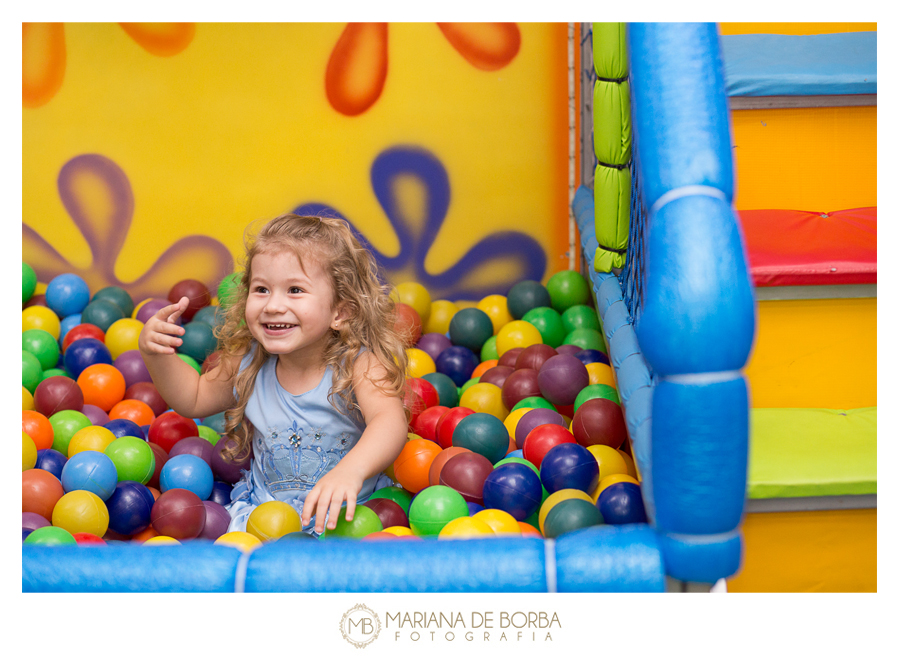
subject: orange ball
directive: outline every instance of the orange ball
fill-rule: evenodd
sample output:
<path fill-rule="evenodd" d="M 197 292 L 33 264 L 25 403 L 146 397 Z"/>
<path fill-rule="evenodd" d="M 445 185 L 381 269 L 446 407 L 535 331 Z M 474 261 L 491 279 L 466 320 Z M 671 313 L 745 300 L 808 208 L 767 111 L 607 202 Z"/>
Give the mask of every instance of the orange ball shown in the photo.
<path fill-rule="evenodd" d="M 152 424 L 156 417 L 151 408 L 145 402 L 134 399 L 123 399 L 115 404 L 110 410 L 108 414 L 111 420 L 120 419 L 125 419 L 133 421 L 140 426 Z"/>
<path fill-rule="evenodd" d="M 141 531 L 131 536 L 131 540 L 137 543 L 143 543 L 152 538 L 159 536 L 159 533 L 154 529 L 152 525 L 149 525 L 148 527 Z"/>
<path fill-rule="evenodd" d="M 468 449 L 460 446 L 452 446 L 442 450 L 435 458 L 429 469 L 429 485 L 434 486 L 440 484 L 440 471 L 449 459 L 454 456 L 463 452 L 472 452 Z"/>
<path fill-rule="evenodd" d="M 99 363 L 89 366 L 83 370 L 76 380 L 84 395 L 84 403 L 96 406 L 106 412 L 110 411 L 114 405 L 124 398 L 126 387 L 125 379 L 121 372 L 111 365 Z"/>
<path fill-rule="evenodd" d="M 401 302 L 395 304 L 395 312 L 396 316 L 394 328 L 400 336 L 407 348 L 415 345 L 422 333 L 422 321 L 419 315 L 413 307 Z"/>
<path fill-rule="evenodd" d="M 531 525 L 522 521 L 518 521 L 523 536 L 530 536 L 543 537 L 538 529 Z"/>
<path fill-rule="evenodd" d="M 393 465 L 395 478 L 404 488 L 412 493 L 417 493 L 429 485 L 429 471 L 432 464 L 442 449 L 437 443 L 424 439 L 419 438 L 410 440 L 406 443 Z"/>
<path fill-rule="evenodd" d="M 472 372 L 471 377 L 472 378 L 480 377 L 485 372 L 491 368 L 496 366 L 498 362 L 497 358 L 481 362 Z"/>
<path fill-rule="evenodd" d="M 45 518 L 48 522 L 52 520 L 52 512 L 57 502 L 65 493 L 60 481 L 51 472 L 41 469 L 30 469 L 22 473 L 22 512 L 33 512 Z"/>
<path fill-rule="evenodd" d="M 24 410 L 22 413 L 22 430 L 32 438 L 38 450 L 52 448 L 54 432 L 48 418 L 39 412 L 32 410 Z"/>

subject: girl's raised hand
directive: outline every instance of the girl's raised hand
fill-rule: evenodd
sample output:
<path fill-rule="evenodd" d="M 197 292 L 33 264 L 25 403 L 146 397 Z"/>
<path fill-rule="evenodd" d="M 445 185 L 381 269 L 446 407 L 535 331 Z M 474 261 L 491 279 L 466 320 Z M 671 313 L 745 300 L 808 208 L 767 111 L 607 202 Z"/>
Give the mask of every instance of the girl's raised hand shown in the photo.
<path fill-rule="evenodd" d="M 187 308 L 190 300 L 186 297 L 182 297 L 177 303 L 162 308 L 146 322 L 139 336 L 138 347 L 142 353 L 151 354 L 175 354 L 175 348 L 183 344 L 180 336 L 184 334 L 184 328 L 175 323 Z"/>

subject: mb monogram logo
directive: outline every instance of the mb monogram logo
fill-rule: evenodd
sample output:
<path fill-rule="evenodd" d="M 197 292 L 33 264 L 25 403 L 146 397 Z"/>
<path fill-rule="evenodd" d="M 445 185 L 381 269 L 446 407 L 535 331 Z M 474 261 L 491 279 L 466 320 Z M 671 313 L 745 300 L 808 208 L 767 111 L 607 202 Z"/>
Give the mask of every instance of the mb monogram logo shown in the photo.
<path fill-rule="evenodd" d="M 343 615 L 340 624 L 340 629 L 344 639 L 358 648 L 364 648 L 376 639 L 381 629 L 381 621 L 375 612 L 363 604 L 357 604 Z"/>

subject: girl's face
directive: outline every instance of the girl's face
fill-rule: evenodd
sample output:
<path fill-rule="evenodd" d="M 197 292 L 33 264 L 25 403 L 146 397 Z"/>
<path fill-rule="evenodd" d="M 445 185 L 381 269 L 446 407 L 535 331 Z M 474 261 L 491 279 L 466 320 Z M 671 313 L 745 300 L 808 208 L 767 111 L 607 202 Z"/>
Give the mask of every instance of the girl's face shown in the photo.
<path fill-rule="evenodd" d="M 340 309 L 333 304 L 333 291 L 330 278 L 317 260 L 307 257 L 305 269 L 301 267 L 297 256 L 289 250 L 262 252 L 252 258 L 251 275 L 245 313 L 245 320 L 252 335 L 269 354 L 308 356 L 315 359 L 321 356 L 327 345 L 329 332 L 339 327 L 343 319 Z"/>

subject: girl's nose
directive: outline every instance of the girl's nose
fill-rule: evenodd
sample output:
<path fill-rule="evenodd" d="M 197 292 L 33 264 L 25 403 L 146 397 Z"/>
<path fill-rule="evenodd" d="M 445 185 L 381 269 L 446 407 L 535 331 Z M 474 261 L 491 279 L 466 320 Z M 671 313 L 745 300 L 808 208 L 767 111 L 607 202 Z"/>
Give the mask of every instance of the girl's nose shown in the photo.
<path fill-rule="evenodd" d="M 285 306 L 284 301 L 280 295 L 276 294 L 271 294 L 267 300 L 265 308 L 267 312 L 280 312 L 284 310 Z"/>

